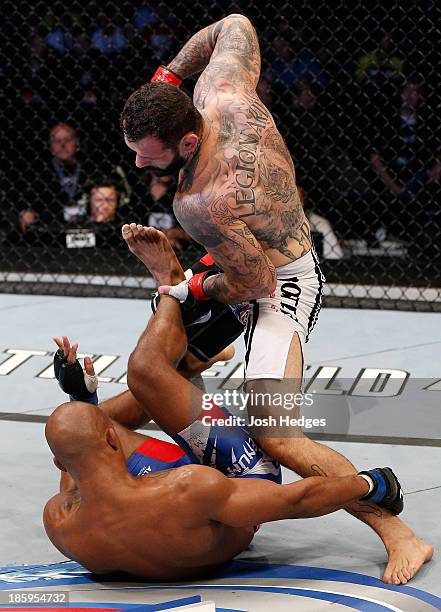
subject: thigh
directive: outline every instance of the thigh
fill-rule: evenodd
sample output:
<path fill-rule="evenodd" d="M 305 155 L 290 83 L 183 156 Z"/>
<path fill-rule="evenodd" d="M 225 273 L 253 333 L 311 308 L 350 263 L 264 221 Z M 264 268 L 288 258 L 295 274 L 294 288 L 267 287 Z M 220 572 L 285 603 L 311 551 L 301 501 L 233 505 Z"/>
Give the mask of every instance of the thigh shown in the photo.
<path fill-rule="evenodd" d="M 303 372 L 304 368 L 302 343 L 298 333 L 294 331 L 289 342 L 283 373 L 283 378 L 279 379 L 271 378 L 259 378 L 246 381 L 246 391 L 249 395 L 247 407 L 250 424 L 250 434 L 268 451 L 266 440 L 295 437 L 303 437 L 302 428 L 297 424 L 304 401 L 302 390 Z"/>
<path fill-rule="evenodd" d="M 128 376 L 129 386 L 136 399 L 146 408 L 151 419 L 164 431 L 168 434 L 174 434 L 188 427 L 201 413 L 203 405 L 203 394 L 200 389 L 180 374 L 166 359 L 161 357 L 160 352 L 153 351 L 152 354 L 157 355 L 155 363 L 151 364 L 149 373 L 143 376 L 141 371 L 131 371 L 129 363 L 129 372 Z M 156 340 L 152 338 L 152 344 Z"/>
<path fill-rule="evenodd" d="M 246 381 L 261 379 L 267 379 L 282 380 L 286 377 L 302 376 L 303 362 L 302 354 L 306 338 L 304 325 L 279 311 L 274 311 L 265 304 L 255 303 L 253 307 L 251 317 L 251 327 L 249 333 L 246 337 L 245 376 Z"/>
<path fill-rule="evenodd" d="M 177 444 L 134 432 L 122 426 L 117 423 L 113 423 L 119 437 L 127 463 L 128 470 L 133 476 L 138 477 L 195 463 Z"/>
<path fill-rule="evenodd" d="M 301 386 L 304 369 L 303 347 L 298 333 L 294 332 L 293 336 L 292 334 L 285 366 L 284 375 L 284 379 L 292 380 L 295 384 L 299 383 L 299 391 L 301 390 Z"/>
<path fill-rule="evenodd" d="M 121 443 L 121 444 L 125 458 L 128 459 L 136 449 L 140 447 L 148 438 L 148 436 L 131 430 L 125 427 L 114 421 L 112 421 L 113 426 L 116 431 Z"/>
<path fill-rule="evenodd" d="M 193 461 L 217 469 L 228 477 L 253 478 L 259 478 L 268 479 L 278 483 L 282 482 L 280 465 L 270 457 L 266 455 L 251 436 L 240 418 L 231 414 L 228 410 L 212 403 L 211 407 L 204 411 L 204 416 L 197 419 L 185 429 L 172 437 Z"/>
<path fill-rule="evenodd" d="M 245 334 L 246 348 L 246 380 L 267 379 L 282 379 L 287 376 L 297 376 L 295 360 L 301 364 L 300 352 L 308 340 L 317 320 L 321 306 L 321 300 L 324 279 L 317 262 L 315 254 L 309 253 L 282 271 L 278 270 L 277 286 L 274 293 L 253 303 Z M 298 335 L 299 344 L 294 334 Z M 285 371 L 289 365 L 288 375 Z"/>

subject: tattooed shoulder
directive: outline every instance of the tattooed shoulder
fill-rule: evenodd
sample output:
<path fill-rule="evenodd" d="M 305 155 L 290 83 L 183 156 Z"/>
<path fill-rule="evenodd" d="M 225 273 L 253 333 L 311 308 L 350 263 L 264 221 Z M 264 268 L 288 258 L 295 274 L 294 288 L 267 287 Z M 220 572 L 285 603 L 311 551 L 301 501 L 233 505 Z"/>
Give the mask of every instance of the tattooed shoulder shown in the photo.
<path fill-rule="evenodd" d="M 267 150 L 273 151 L 288 162 L 293 167 L 292 159 L 288 149 L 285 142 L 283 138 L 279 132 L 275 127 L 270 127 L 266 132 L 262 140 L 262 147 Z"/>

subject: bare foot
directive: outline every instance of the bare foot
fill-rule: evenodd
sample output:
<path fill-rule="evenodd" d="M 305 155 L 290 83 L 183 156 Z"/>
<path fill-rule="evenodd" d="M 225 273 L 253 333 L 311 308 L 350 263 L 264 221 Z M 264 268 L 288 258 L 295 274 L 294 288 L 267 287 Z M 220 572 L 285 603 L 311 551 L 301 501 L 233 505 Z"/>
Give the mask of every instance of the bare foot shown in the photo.
<path fill-rule="evenodd" d="M 155 279 L 158 285 L 172 285 L 177 284 L 186 278 L 185 277 L 183 270 L 175 254 L 167 237 L 160 231 L 152 227 L 147 227 L 134 223 L 122 225 L 122 235 L 128 246 L 131 252 L 135 254 L 151 273 Z"/>
<path fill-rule="evenodd" d="M 433 547 L 415 536 L 412 537 L 399 539 L 394 545 L 388 546 L 388 563 L 382 579 L 385 583 L 394 585 L 405 584 L 417 573 L 423 564 L 431 560 L 434 551 Z"/>

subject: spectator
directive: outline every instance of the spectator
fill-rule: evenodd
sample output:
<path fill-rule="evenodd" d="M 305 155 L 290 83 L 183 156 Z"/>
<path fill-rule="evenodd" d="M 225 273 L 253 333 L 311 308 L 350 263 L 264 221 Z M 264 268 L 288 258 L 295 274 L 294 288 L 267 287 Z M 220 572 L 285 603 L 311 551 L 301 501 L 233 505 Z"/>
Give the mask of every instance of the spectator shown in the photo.
<path fill-rule="evenodd" d="M 399 237 L 405 239 L 414 234 L 416 217 L 420 210 L 428 206 L 429 202 L 433 203 L 433 193 L 439 186 L 440 168 L 439 135 L 439 118 L 426 106 L 423 90 L 423 85 L 417 77 L 407 79 L 402 88 L 400 98 L 397 104 L 392 106 L 392 113 L 385 111 L 373 126 L 368 144 L 368 155 L 374 188 L 383 206 L 380 213 L 384 223 L 386 232 L 391 230 Z"/>
<path fill-rule="evenodd" d="M 159 177 L 152 175 L 149 178 L 147 204 L 147 224 L 163 231 L 172 244 L 173 248 L 177 251 L 183 250 L 191 240 L 189 237 L 179 225 L 173 213 L 173 200 L 176 187 L 175 177 L 170 176 Z"/>
<path fill-rule="evenodd" d="M 169 25 L 165 26 L 160 26 L 155 29 L 150 38 L 150 42 L 153 52 L 153 56 L 159 63 L 165 63 L 170 57 L 174 42 L 170 26 L 173 26 L 173 22 L 169 19 Z"/>
<path fill-rule="evenodd" d="M 126 49 L 127 42 L 122 29 L 111 22 L 108 17 L 104 15 L 100 15 L 98 18 L 98 22 L 99 28 L 94 31 L 92 35 L 92 47 L 97 50 L 102 54 L 108 56 L 114 55 L 120 53 Z"/>
<path fill-rule="evenodd" d="M 143 32 L 146 27 L 155 27 L 158 23 L 159 19 L 153 8 L 148 5 L 143 5 L 135 11 L 133 18 L 133 23 L 135 27 L 139 32 Z"/>
<path fill-rule="evenodd" d="M 291 113 L 290 122 L 292 127 L 287 136 L 287 145 L 294 159 L 298 179 L 313 202 L 318 205 L 321 199 L 328 189 L 327 178 L 323 171 L 327 148 L 334 128 L 332 120 L 334 116 L 331 105 L 324 102 L 324 91 L 316 82 L 301 79 L 293 88 L 290 97 L 290 109 Z"/>
<path fill-rule="evenodd" d="M 273 50 L 276 56 L 269 70 L 269 75 L 274 82 L 284 88 L 290 88 L 296 84 L 299 80 L 308 81 L 315 81 L 319 83 L 323 86 L 327 84 L 328 79 L 319 61 L 309 49 L 304 45 L 300 39 L 296 39 L 290 43 L 282 36 L 276 36 L 273 42 Z"/>
<path fill-rule="evenodd" d="M 322 242 L 322 254 L 323 259 L 332 260 L 337 260 L 342 259 L 344 255 L 338 239 L 330 223 L 327 219 L 311 210 L 305 205 L 306 201 L 306 195 L 303 189 L 298 184 L 297 186 L 299 196 L 306 215 L 309 221 L 311 232 L 320 234 Z"/>
<path fill-rule="evenodd" d="M 130 198 L 131 189 L 125 174 L 120 166 L 115 166 L 108 161 L 101 161 L 99 169 L 80 152 L 79 142 L 75 129 L 68 123 L 59 123 L 51 128 L 49 139 L 50 158 L 39 166 L 33 165 L 33 176 L 28 172 L 26 178 L 26 185 L 23 189 L 19 224 L 21 232 L 30 240 L 36 240 L 38 235 L 44 235 L 46 241 L 48 233 L 58 234 L 67 225 L 75 225 L 87 221 L 87 184 L 98 171 L 111 177 L 115 176 L 115 184 L 121 183 L 127 205 Z"/>
<path fill-rule="evenodd" d="M 110 179 L 102 179 L 102 180 L 94 182 L 91 188 L 89 198 L 89 218 L 91 222 L 100 223 L 115 222 L 119 198 L 119 197 L 116 185 Z"/>
<path fill-rule="evenodd" d="M 374 51 L 367 53 L 360 58 L 356 70 L 356 77 L 359 82 L 366 81 L 377 86 L 379 86 L 388 81 L 401 79 L 403 72 L 403 60 L 394 49 L 394 44 L 392 34 L 388 32 L 383 33 L 377 48 Z"/>
<path fill-rule="evenodd" d="M 44 224 L 48 224 L 55 220 L 69 222 L 74 221 L 86 214 L 86 199 L 81 188 L 82 176 L 82 164 L 76 159 L 79 145 L 75 129 L 67 123 L 61 123 L 52 127 L 50 131 L 49 142 L 51 157 L 49 164 L 41 170 L 38 180 L 40 189 L 33 186 L 35 195 L 27 207 L 20 212 L 20 227 L 23 234 L 38 220 Z"/>
<path fill-rule="evenodd" d="M 353 123 L 349 127 L 352 131 L 351 137 L 354 143 L 354 150 L 357 150 L 360 135 L 369 129 L 369 125 L 376 125 L 398 95 L 403 81 L 403 71 L 404 61 L 395 50 L 393 38 L 390 31 L 385 32 L 380 29 L 376 32 L 377 44 L 375 49 L 359 58 L 355 71 L 355 78 L 348 86 L 348 92 L 352 101 L 351 107 L 347 109 Z M 359 170 L 363 171 L 361 165 Z M 363 155 L 359 160 L 364 159 Z"/>
<path fill-rule="evenodd" d="M 68 248 L 105 247 L 124 248 L 125 244 L 121 237 L 121 225 L 129 219 L 130 214 L 126 198 L 127 194 L 121 194 L 118 190 L 118 185 L 108 177 L 100 177 L 90 182 L 88 192 L 88 216 L 66 227 L 61 240 Z"/>
<path fill-rule="evenodd" d="M 70 15 L 67 14 L 61 22 L 56 24 L 46 36 L 46 43 L 49 49 L 55 50 L 58 54 L 62 56 L 69 52 L 74 45 L 75 40 L 70 30 Z"/>

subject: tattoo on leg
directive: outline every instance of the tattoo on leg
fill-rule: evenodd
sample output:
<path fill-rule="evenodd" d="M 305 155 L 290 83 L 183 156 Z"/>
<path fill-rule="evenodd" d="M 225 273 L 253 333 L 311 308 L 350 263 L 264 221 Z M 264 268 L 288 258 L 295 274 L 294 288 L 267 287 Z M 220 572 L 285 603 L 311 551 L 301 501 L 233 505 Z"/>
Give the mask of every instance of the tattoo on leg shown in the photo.
<path fill-rule="evenodd" d="M 357 503 L 357 509 L 351 508 L 351 512 L 357 516 L 365 514 L 372 514 L 378 517 L 383 516 L 383 512 L 378 506 L 368 503 Z"/>

